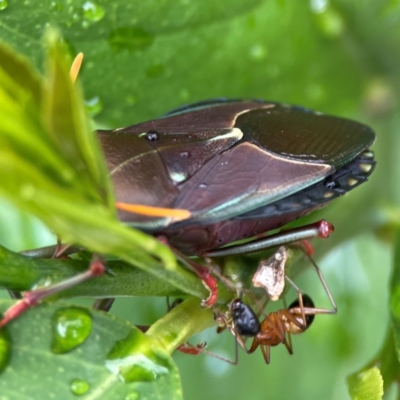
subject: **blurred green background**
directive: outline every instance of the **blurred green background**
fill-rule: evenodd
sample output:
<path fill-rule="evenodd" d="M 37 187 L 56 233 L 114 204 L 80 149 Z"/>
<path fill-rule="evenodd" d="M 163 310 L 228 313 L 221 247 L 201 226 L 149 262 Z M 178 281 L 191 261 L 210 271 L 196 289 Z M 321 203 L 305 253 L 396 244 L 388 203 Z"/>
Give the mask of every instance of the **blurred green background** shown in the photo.
<path fill-rule="evenodd" d="M 373 148 L 378 164 L 369 182 L 308 219 L 326 218 L 335 225 L 336 231 L 327 241 L 314 241 L 318 261 L 338 305 L 339 315 L 317 317 L 312 328 L 303 335 L 294 338 L 294 356 L 289 356 L 283 346 L 272 349 L 272 363 L 266 366 L 259 351 L 252 355 L 241 353 L 239 365 L 235 367 L 203 355 L 193 357 L 177 353 L 175 358 L 180 369 L 185 399 L 193 400 L 206 398 L 255 399 L 349 399 L 345 377 L 366 365 L 381 349 L 389 327 L 389 280 L 393 265 L 394 238 L 400 225 L 399 209 L 400 147 L 398 100 L 400 81 L 400 1 L 361 0 L 357 1 L 222 0 L 210 2 L 199 0 L 165 1 L 81 0 L 33 1 L 0 0 L 0 38 L 25 54 L 42 70 L 44 54 L 41 39 L 46 27 L 53 24 L 60 28 L 73 55 L 82 50 L 85 56 L 81 79 L 88 107 L 99 126 L 118 127 L 154 118 L 179 105 L 213 97 L 260 98 L 298 104 L 331 114 L 352 118 L 372 126 L 378 138 Z M 16 251 L 53 243 L 55 238 L 37 221 L 19 212 L 3 200 L 0 209 L 0 244 Z M 112 312 L 137 324 L 150 324 L 166 312 L 165 299 L 130 298 L 117 300 Z M 219 336 L 211 331 L 192 341 L 206 339 L 211 350 L 232 358 L 234 352 L 233 337 L 225 332 Z M 329 305 L 315 275 L 309 272 L 299 279 L 298 285 L 313 297 L 317 305 Z M 396 387 L 387 390 L 387 399 L 396 397 Z"/>

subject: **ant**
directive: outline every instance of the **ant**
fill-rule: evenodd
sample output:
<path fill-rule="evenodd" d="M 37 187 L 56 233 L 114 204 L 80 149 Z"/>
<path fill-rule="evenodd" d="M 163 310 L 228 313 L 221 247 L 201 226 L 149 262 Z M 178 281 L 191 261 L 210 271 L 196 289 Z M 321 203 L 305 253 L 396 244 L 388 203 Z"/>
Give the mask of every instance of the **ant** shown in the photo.
<path fill-rule="evenodd" d="M 329 309 L 316 308 L 310 296 L 304 294 L 290 278 L 285 274 L 285 268 L 287 257 L 287 251 L 285 247 L 279 248 L 270 259 L 262 262 L 253 278 L 253 285 L 264 288 L 271 300 L 279 300 L 284 290 L 284 281 L 288 281 L 297 293 L 297 299 L 289 306 L 264 315 L 262 322 L 251 307 L 240 299 L 233 300 L 226 313 L 216 310 L 215 319 L 221 324 L 217 331 L 221 332 L 226 326 L 235 338 L 235 360 L 233 361 L 204 350 L 204 343 L 194 346 L 188 343 L 177 349 L 188 354 L 195 354 L 206 353 L 234 365 L 238 364 L 238 344 L 249 354 L 253 353 L 260 347 L 266 364 L 270 364 L 270 347 L 284 344 L 290 354 L 294 354 L 290 335 L 304 333 L 311 325 L 316 314 L 335 314 L 337 310 L 336 304 L 321 272 L 311 256 L 312 252 L 309 247 L 303 248 L 307 243 L 300 246 L 316 271 L 319 278 L 333 308 Z M 215 271 L 213 271 L 231 290 L 235 289 L 229 280 Z M 246 346 L 244 338 L 254 338 L 249 350 Z M 249 296 L 253 297 L 251 292 L 246 291 Z M 264 310 L 265 304 L 259 308 Z"/>
<path fill-rule="evenodd" d="M 263 321 L 260 322 L 257 316 L 250 306 L 237 299 L 231 303 L 229 311 L 232 319 L 232 323 L 227 323 L 224 315 L 222 319 L 226 324 L 242 348 L 249 354 L 253 353 L 260 346 L 265 361 L 268 365 L 270 362 L 270 347 L 279 345 L 282 342 L 286 347 L 290 355 L 294 353 L 291 338 L 291 334 L 300 334 L 307 330 L 313 322 L 315 315 L 320 314 L 331 314 L 336 313 L 336 309 L 331 310 L 325 309 L 315 308 L 313 301 L 308 295 L 304 294 L 302 298 L 303 307 L 297 298 L 287 309 L 283 309 L 267 314 Z M 248 350 L 242 337 L 254 337 L 251 347 Z M 231 364 L 237 364 L 238 359 L 237 344 L 235 350 L 235 361 Z"/>
<path fill-rule="evenodd" d="M 268 365 L 270 362 L 270 348 L 280 344 L 284 344 L 290 354 L 293 354 L 293 348 L 291 339 L 291 335 L 299 334 L 304 332 L 311 326 L 316 314 L 332 314 L 336 313 L 336 308 L 331 310 L 325 309 L 315 308 L 314 303 L 308 295 L 302 293 L 302 305 L 298 298 L 286 308 L 267 314 L 261 322 L 251 307 L 240 299 L 236 299 L 230 304 L 229 311 L 225 314 L 220 313 L 216 315 L 216 319 L 227 327 L 235 337 L 235 357 L 234 361 L 228 359 L 212 352 L 205 350 L 206 343 L 201 343 L 195 346 L 189 343 L 185 343 L 176 348 L 181 352 L 192 355 L 197 355 L 203 353 L 207 354 L 234 365 L 238 365 L 238 344 L 249 354 L 254 352 L 260 347 L 265 361 Z M 253 336 L 253 341 L 249 349 L 247 348 L 244 338 L 248 338 Z"/>

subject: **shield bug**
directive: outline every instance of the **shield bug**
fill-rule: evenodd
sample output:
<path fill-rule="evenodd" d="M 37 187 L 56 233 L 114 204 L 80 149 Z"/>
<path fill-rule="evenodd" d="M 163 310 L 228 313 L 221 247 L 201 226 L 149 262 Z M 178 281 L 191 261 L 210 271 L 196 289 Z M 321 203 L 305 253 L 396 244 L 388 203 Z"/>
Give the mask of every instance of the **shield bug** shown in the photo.
<path fill-rule="evenodd" d="M 212 292 L 205 305 L 212 305 L 216 299 L 216 286 L 205 267 L 197 266 L 187 256 L 216 257 L 255 251 L 317 236 L 326 238 L 334 229 L 325 221 L 236 246 L 229 245 L 239 239 L 252 238 L 282 226 L 323 206 L 366 181 L 375 166 L 373 155 L 368 149 L 376 137 L 369 127 L 350 120 L 327 115 L 296 106 L 258 100 L 211 100 L 179 108 L 158 119 L 111 131 L 100 130 L 98 134 L 113 182 L 121 221 L 165 240 L 184 262 L 197 272 Z M 171 210 L 186 211 L 177 217 Z"/>
<path fill-rule="evenodd" d="M 367 126 L 350 120 L 326 115 L 296 106 L 258 100 L 226 100 L 221 99 L 202 102 L 176 109 L 158 119 L 111 131 L 99 130 L 98 135 L 114 185 L 120 221 L 154 235 L 167 242 L 179 259 L 196 273 L 210 290 L 210 296 L 203 304 L 210 307 L 217 301 L 217 284 L 209 270 L 188 257 L 193 255 L 212 257 L 247 253 L 315 237 L 327 237 L 334 229 L 325 221 L 258 239 L 252 239 L 320 208 L 366 181 L 375 167 L 373 153 L 368 150 L 375 138 L 374 132 Z M 250 242 L 238 245 L 229 245 L 235 241 L 248 238 Z M 14 318 L 13 311 L 9 319 Z"/>

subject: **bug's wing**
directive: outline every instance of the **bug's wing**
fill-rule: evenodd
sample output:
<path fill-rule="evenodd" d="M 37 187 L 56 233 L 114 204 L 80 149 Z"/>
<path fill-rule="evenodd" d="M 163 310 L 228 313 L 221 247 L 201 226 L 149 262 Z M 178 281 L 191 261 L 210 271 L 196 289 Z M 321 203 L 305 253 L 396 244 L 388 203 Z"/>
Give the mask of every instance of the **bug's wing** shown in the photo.
<path fill-rule="evenodd" d="M 245 133 L 244 140 L 255 142 L 261 147 L 281 157 L 311 163 L 328 164 L 337 169 L 348 163 L 372 144 L 375 138 L 375 134 L 369 127 L 351 120 L 331 116 L 309 110 L 296 106 L 286 106 L 282 104 L 274 104 L 274 108 L 252 110 L 238 117 L 235 125 Z"/>
<path fill-rule="evenodd" d="M 252 210 L 264 205 L 278 200 L 322 179 L 335 170 L 330 165 L 305 163 L 279 157 L 274 154 L 264 150 L 255 144 L 248 142 L 243 142 L 226 152 L 215 157 L 207 163 L 188 181 L 181 185 L 180 192 L 175 203 L 175 207 L 187 209 L 193 213 L 193 221 L 206 222 L 228 219 Z"/>
<path fill-rule="evenodd" d="M 176 110 L 162 118 L 109 132 L 101 131 L 99 135 L 115 187 L 117 201 L 126 203 L 186 209 L 192 212 L 192 217 L 183 224 L 205 224 L 233 218 L 285 198 L 322 180 L 353 159 L 374 141 L 374 133 L 365 126 L 349 120 L 323 115 L 297 107 L 257 101 L 211 101 L 199 103 Z M 120 212 L 120 219 L 146 229 L 158 229 L 169 225 L 171 221 L 161 218 L 151 218 Z M 152 141 L 146 140 L 146 132 L 155 131 L 159 140 Z"/>
<path fill-rule="evenodd" d="M 243 131 L 243 139 L 231 149 L 214 157 L 199 170 L 190 180 L 181 184 L 180 192 L 174 205 L 178 208 L 184 208 L 193 212 L 193 218 L 186 223 L 204 223 L 232 218 L 272 203 L 291 195 L 322 180 L 353 159 L 360 153 L 371 145 L 375 137 L 373 131 L 364 125 L 349 120 L 312 112 L 298 107 L 270 103 L 263 107 L 246 111 L 237 116 L 235 127 Z"/>

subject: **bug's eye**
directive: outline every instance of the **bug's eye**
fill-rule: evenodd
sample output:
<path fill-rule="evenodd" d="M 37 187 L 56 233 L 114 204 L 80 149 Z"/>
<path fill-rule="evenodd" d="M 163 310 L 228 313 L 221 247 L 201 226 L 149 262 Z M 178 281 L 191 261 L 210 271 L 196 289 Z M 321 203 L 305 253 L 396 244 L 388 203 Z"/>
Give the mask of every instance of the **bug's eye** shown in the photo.
<path fill-rule="evenodd" d="M 151 131 L 147 132 L 145 136 L 146 140 L 151 141 L 155 141 L 159 140 L 159 136 L 158 132 L 154 131 Z"/>

